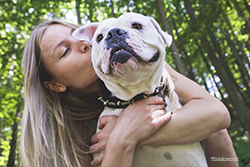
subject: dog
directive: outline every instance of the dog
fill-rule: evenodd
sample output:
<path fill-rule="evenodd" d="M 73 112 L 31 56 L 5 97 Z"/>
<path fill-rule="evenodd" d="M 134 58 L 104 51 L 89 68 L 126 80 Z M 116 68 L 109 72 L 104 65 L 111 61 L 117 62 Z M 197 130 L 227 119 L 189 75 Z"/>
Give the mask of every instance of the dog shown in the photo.
<path fill-rule="evenodd" d="M 119 116 L 124 108 L 138 100 L 152 96 L 162 96 L 167 102 L 166 112 L 173 112 L 181 107 L 178 96 L 174 90 L 174 85 L 170 75 L 164 68 L 165 56 L 165 46 L 170 46 L 172 42 L 172 37 L 161 29 L 158 23 L 151 17 L 144 16 L 136 13 L 126 13 L 117 18 L 112 18 L 105 20 L 98 25 L 91 42 L 92 48 L 92 63 L 96 73 L 104 83 L 107 89 L 102 88 L 99 99 L 106 107 L 100 116 L 109 115 L 114 115 Z M 173 166 L 207 166 L 206 159 L 202 148 L 199 142 L 191 144 L 183 145 L 149 146 L 143 146 L 136 149 L 133 160 L 132 167 L 150 167 Z M 75 31 L 73 35 L 77 38 L 77 34 L 81 31 L 87 30 L 87 26 L 83 26 Z"/>

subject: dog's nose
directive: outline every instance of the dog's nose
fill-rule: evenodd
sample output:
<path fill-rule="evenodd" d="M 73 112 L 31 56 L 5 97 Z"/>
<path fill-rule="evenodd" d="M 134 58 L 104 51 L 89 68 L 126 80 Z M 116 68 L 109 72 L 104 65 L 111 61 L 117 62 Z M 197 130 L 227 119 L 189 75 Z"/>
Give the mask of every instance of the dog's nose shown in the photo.
<path fill-rule="evenodd" d="M 108 33 L 107 38 L 106 36 L 106 40 L 117 39 L 122 38 L 120 37 L 124 37 L 125 39 L 127 32 L 125 30 L 118 28 L 115 28 L 111 29 Z"/>

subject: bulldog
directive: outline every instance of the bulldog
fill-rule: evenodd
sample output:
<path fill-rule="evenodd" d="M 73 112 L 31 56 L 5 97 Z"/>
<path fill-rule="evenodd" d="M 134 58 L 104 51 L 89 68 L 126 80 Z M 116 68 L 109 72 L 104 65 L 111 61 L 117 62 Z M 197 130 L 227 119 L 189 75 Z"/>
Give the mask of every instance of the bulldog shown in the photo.
<path fill-rule="evenodd" d="M 99 99 L 106 106 L 100 117 L 106 115 L 114 115 L 119 116 L 124 108 L 138 100 L 152 96 L 162 96 L 167 102 L 166 112 L 173 112 L 181 107 L 178 96 L 174 90 L 174 85 L 170 75 L 164 68 L 165 56 L 165 46 L 170 46 L 172 41 L 172 37 L 161 29 L 159 25 L 153 18 L 134 13 L 127 13 L 117 18 L 112 18 L 105 20 L 99 24 L 95 32 L 91 41 L 92 47 L 92 62 L 95 72 L 105 84 L 106 88 L 102 88 Z M 136 149 L 133 160 L 133 167 L 146 167 L 179 166 L 205 167 L 207 165 L 203 150 L 199 142 L 191 144 L 182 145 L 148 146 L 143 146 Z M 90 26 L 86 25 L 76 30 L 72 35 L 78 39 L 82 31 L 87 31 Z"/>

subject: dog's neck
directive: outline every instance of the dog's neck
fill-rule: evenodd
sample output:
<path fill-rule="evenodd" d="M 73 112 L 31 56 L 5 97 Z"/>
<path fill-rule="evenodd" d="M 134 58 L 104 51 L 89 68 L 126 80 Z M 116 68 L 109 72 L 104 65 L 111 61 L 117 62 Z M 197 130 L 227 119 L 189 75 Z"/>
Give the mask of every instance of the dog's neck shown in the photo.
<path fill-rule="evenodd" d="M 106 88 L 102 88 L 102 90 L 98 99 L 100 101 L 104 104 L 102 105 L 112 108 L 125 108 L 129 105 L 132 104 L 137 101 L 143 99 L 147 98 L 151 96 L 157 96 L 164 97 L 165 92 L 164 91 L 168 89 L 166 89 L 166 85 L 163 81 L 163 77 L 161 77 L 161 83 L 160 81 L 159 86 L 156 87 L 153 93 L 149 94 L 142 93 L 138 94 L 132 98 L 128 100 L 124 100 L 120 99 L 117 97 L 112 95 Z"/>
<path fill-rule="evenodd" d="M 124 75 L 122 78 L 110 78 L 108 77 L 110 76 L 104 75 L 98 71 L 100 75 L 99 75 L 102 81 L 103 80 L 105 84 L 105 85 L 112 95 L 122 100 L 127 101 L 131 99 L 137 95 L 142 93 L 146 94 L 150 94 L 154 93 L 155 89 L 160 85 L 164 67 L 164 59 L 162 58 L 158 65 L 154 65 L 158 67 L 157 68 L 153 70 L 144 71 L 142 70 L 134 71 L 134 73 L 133 74 L 129 74 L 127 79 Z M 131 76 L 129 79 L 129 75 Z"/>

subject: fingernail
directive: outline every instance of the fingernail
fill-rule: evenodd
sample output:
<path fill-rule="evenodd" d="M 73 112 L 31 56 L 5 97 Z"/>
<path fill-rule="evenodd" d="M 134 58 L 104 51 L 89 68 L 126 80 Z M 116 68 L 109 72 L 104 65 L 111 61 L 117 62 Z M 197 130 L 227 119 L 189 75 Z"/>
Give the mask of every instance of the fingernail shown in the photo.
<path fill-rule="evenodd" d="M 167 105 L 167 103 L 164 103 L 165 108 Z"/>
<path fill-rule="evenodd" d="M 164 104 L 166 100 L 163 98 Z"/>
<path fill-rule="evenodd" d="M 172 116 L 173 112 L 172 110 L 170 114 L 171 114 Z"/>

